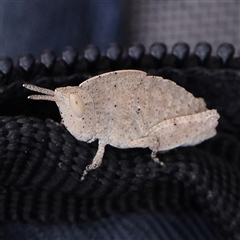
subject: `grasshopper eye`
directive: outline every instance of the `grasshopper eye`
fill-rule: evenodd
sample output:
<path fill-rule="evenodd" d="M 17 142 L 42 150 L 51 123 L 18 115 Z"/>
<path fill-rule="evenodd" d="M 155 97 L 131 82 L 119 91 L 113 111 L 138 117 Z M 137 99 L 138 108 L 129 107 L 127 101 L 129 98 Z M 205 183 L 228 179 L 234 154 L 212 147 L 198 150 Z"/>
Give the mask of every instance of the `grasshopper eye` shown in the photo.
<path fill-rule="evenodd" d="M 69 99 L 70 109 L 71 107 L 72 112 L 77 118 L 81 118 L 84 115 L 85 111 L 85 105 L 81 97 L 77 94 L 70 94 Z"/>

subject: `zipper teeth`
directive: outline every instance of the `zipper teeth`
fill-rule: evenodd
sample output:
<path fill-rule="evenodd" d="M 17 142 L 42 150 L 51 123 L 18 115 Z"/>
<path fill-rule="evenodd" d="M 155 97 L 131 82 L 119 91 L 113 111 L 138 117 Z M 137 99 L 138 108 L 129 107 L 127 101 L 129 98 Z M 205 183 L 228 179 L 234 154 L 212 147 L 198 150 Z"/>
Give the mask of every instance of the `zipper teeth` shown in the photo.
<path fill-rule="evenodd" d="M 199 42 L 192 51 L 187 43 L 179 42 L 173 46 L 172 51 L 169 51 L 164 43 L 153 43 L 146 52 L 144 45 L 140 44 L 136 44 L 129 47 L 123 48 L 118 45 L 110 46 L 105 53 L 101 53 L 98 47 L 93 45 L 88 46 L 84 51 L 82 55 L 73 47 L 68 47 L 63 50 L 61 57 L 57 59 L 57 54 L 53 51 L 45 49 L 37 60 L 32 54 L 19 55 L 18 59 L 15 65 L 13 60 L 9 57 L 0 57 L 0 71 L 6 79 L 12 78 L 13 72 L 20 71 L 22 79 L 30 78 L 34 78 L 34 72 L 38 71 L 37 76 L 49 76 L 70 75 L 81 72 L 89 72 L 108 71 L 127 68 L 133 68 L 131 69 L 142 67 L 146 69 L 156 69 L 164 67 L 185 68 L 201 66 L 207 69 L 220 69 L 225 68 L 239 70 L 240 66 L 236 61 L 240 62 L 238 57 L 234 55 L 235 49 L 233 45 L 228 43 L 224 43 L 219 46 L 215 55 L 211 54 L 211 45 L 206 42 Z"/>

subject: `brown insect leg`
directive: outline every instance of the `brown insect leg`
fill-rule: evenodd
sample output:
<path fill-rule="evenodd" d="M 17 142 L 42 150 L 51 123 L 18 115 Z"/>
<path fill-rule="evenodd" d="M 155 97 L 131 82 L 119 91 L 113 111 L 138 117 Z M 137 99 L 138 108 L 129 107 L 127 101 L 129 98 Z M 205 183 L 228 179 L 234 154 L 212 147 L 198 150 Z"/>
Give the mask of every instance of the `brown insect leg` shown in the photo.
<path fill-rule="evenodd" d="M 81 181 L 84 180 L 85 177 L 89 171 L 97 168 L 101 165 L 103 156 L 105 151 L 105 145 L 101 144 L 99 144 L 97 152 L 91 164 L 87 166 L 83 173 L 82 178 L 81 176 Z"/>
<path fill-rule="evenodd" d="M 139 147 L 146 148 L 148 147 L 152 150 L 151 157 L 155 162 L 159 164 L 163 167 L 165 167 L 165 165 L 162 161 L 161 162 L 157 156 L 157 154 L 160 144 L 159 139 L 156 137 L 146 137 L 138 139 L 132 141 L 129 143 L 129 147 Z"/>
<path fill-rule="evenodd" d="M 155 162 L 159 164 L 163 167 L 167 167 L 166 166 L 164 163 L 164 162 L 161 161 L 157 156 L 157 151 L 153 150 L 152 149 L 151 157 Z"/>

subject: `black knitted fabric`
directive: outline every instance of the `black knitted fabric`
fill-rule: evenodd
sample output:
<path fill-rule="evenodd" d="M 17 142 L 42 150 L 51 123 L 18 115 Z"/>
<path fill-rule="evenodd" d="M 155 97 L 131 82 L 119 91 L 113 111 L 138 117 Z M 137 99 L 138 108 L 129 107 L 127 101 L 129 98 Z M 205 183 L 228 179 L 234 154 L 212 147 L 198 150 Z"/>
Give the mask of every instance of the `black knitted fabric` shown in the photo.
<path fill-rule="evenodd" d="M 178 43 L 171 54 L 166 54 L 166 50 L 162 44 L 153 45 L 147 55 L 141 45 L 133 46 L 126 51 L 116 45 L 110 46 L 105 56 L 101 56 L 96 46 L 88 46 L 84 56 L 79 56 L 73 48 L 69 48 L 67 61 L 63 59 L 57 60 L 53 52 L 48 51 L 45 60 L 37 61 L 29 54 L 20 59 L 17 66 L 13 66 L 10 58 L 1 58 L 0 63 L 1 78 L 0 97 L 0 220 L 2 224 L 9 222 L 54 224 L 63 223 L 80 224 L 93 222 L 98 219 L 123 214 L 146 212 L 165 212 L 169 213 L 192 210 L 204 215 L 216 235 L 220 234 L 225 239 L 240 239 L 240 144 L 239 140 L 240 122 L 240 57 L 233 58 L 232 47 L 226 44 L 219 47 L 218 56 L 209 56 L 208 46 L 205 42 L 190 55 L 187 44 Z M 151 159 L 149 149 L 118 149 L 107 145 L 102 165 L 89 173 L 84 181 L 80 181 L 84 169 L 91 161 L 97 150 L 97 142 L 89 144 L 77 140 L 60 124 L 60 116 L 56 105 L 52 102 L 28 100 L 29 91 L 21 87 L 23 83 L 28 82 L 51 89 L 62 86 L 77 85 L 86 79 L 97 74 L 118 69 L 140 69 L 152 74 L 171 79 L 191 92 L 197 97 L 203 97 L 210 109 L 217 109 L 221 117 L 217 128 L 218 134 L 213 138 L 193 147 L 178 148 L 164 153 L 159 153 L 159 158 L 166 163 L 166 168 L 162 168 Z"/>

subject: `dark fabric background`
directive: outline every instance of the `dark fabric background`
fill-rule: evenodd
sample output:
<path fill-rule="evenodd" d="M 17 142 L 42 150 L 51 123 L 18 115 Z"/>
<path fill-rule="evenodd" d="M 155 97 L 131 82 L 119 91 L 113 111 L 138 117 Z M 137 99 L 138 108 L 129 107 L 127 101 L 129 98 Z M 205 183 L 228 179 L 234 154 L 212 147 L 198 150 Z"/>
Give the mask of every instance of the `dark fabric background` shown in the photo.
<path fill-rule="evenodd" d="M 178 212 L 178 214 L 144 213 L 146 214 L 128 214 L 125 216 L 117 216 L 104 219 L 80 227 L 76 224 L 66 225 L 68 224 L 61 224 L 50 226 L 40 226 L 36 224 L 29 224 L 17 223 L 0 227 L 0 240 L 24 240 L 28 239 L 33 240 L 73 240 L 77 239 L 94 240 L 101 240 L 99 239 L 108 240 L 141 240 L 203 240 L 220 240 L 212 234 L 210 225 L 207 226 L 205 221 L 200 217 L 200 215 L 194 212 L 186 213 L 188 212 Z"/>
<path fill-rule="evenodd" d="M 56 51 L 59 56 L 66 45 L 71 45 L 81 52 L 89 44 L 97 44 L 101 50 L 105 50 L 108 44 L 112 42 L 118 42 L 122 44 L 124 37 L 126 40 L 126 34 L 124 34 L 125 24 L 125 17 L 122 13 L 123 9 L 123 5 L 122 1 L 115 0 L 111 1 L 102 1 L 89 0 L 85 1 L 18 1 L 3 1 L 0 6 L 1 10 L 0 55 L 12 57 L 15 61 L 19 54 L 26 53 L 31 53 L 37 56 L 45 49 L 50 49 Z"/>
<path fill-rule="evenodd" d="M 240 1 L 236 0 L 224 1 L 215 0 L 211 1 L 203 1 L 199 0 L 185 1 L 171 0 L 163 1 L 132 1 L 131 12 L 131 40 L 144 43 L 146 46 L 150 46 L 154 40 L 166 43 L 170 50 L 176 41 L 184 41 L 188 43 L 193 50 L 197 42 L 202 41 L 207 41 L 212 45 L 214 54 L 215 53 L 219 45 L 224 42 L 228 42 L 234 45 L 239 51 L 240 45 Z"/>
<path fill-rule="evenodd" d="M 110 42 L 117 42 L 126 45 L 136 42 L 141 42 L 147 47 L 154 42 L 158 41 L 166 43 L 170 50 L 176 41 L 184 41 L 188 43 L 192 50 L 198 41 L 207 41 L 212 45 L 214 53 L 221 42 L 227 42 L 232 43 L 238 51 L 240 47 L 240 3 L 238 0 L 224 1 L 203 1 L 198 0 L 190 1 L 133 1 L 123 1 L 119 0 L 107 1 L 86 0 L 80 1 L 41 1 L 37 2 L 31 1 L 7 1 L 0 2 L 0 55 L 10 56 L 16 60 L 17 56 L 20 54 L 29 52 L 37 56 L 46 48 L 56 51 L 59 56 L 66 45 L 72 45 L 82 52 L 86 45 L 93 43 L 98 45 L 103 52 Z"/>

